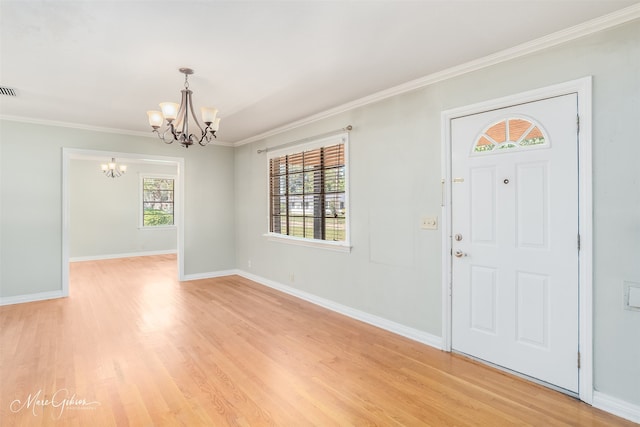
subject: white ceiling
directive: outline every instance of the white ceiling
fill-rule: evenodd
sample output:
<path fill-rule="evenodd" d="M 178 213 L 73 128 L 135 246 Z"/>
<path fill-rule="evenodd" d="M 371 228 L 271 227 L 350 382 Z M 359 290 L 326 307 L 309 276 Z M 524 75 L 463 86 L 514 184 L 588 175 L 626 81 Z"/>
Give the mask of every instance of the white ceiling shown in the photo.
<path fill-rule="evenodd" d="M 216 106 L 222 119 L 218 139 L 227 142 L 237 142 L 371 94 L 464 63 L 507 49 L 635 4 L 640 0 L 611 0 L 589 1 L 574 0 L 444 1 L 151 1 L 147 0 L 73 1 L 0 1 L 0 85 L 17 89 L 18 97 L 0 97 L 0 115 L 62 122 L 132 131 L 150 132 L 145 113 L 164 101 L 178 102 L 184 79 L 177 68 L 192 67 L 196 73 L 189 79 L 196 106 Z"/>

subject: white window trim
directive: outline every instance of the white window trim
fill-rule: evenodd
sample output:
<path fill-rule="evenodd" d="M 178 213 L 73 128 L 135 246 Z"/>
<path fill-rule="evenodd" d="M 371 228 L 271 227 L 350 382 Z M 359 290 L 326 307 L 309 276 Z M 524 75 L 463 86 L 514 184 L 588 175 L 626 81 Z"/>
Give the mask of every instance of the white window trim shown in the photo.
<path fill-rule="evenodd" d="M 301 246 L 319 248 L 342 252 L 350 252 L 351 248 L 350 231 L 350 219 L 351 215 L 350 204 L 350 193 L 349 136 L 349 132 L 342 132 L 342 133 L 320 138 L 304 143 L 288 146 L 284 148 L 269 150 L 267 152 L 266 165 L 266 192 L 267 196 L 266 215 L 267 220 L 266 227 L 267 232 L 263 235 L 270 241 Z M 272 158 L 311 150 L 327 146 L 344 143 L 345 167 L 345 178 L 346 182 L 345 191 L 345 209 L 346 213 L 345 222 L 345 240 L 340 242 L 326 240 L 303 238 L 269 232 L 271 219 L 270 210 L 270 185 L 269 162 Z"/>
<path fill-rule="evenodd" d="M 351 246 L 341 241 L 340 242 L 296 237 L 269 232 L 263 235 L 270 241 L 308 247 L 319 248 L 341 252 L 351 252 Z"/>
<path fill-rule="evenodd" d="M 176 183 L 178 178 L 174 175 L 146 173 L 139 173 L 139 194 L 138 209 L 138 230 L 167 230 L 176 229 L 177 220 L 176 215 L 176 194 L 177 190 Z M 143 180 L 149 178 L 174 179 L 174 218 L 173 225 L 151 226 L 144 226 L 143 220 L 144 214 L 144 200 Z"/>

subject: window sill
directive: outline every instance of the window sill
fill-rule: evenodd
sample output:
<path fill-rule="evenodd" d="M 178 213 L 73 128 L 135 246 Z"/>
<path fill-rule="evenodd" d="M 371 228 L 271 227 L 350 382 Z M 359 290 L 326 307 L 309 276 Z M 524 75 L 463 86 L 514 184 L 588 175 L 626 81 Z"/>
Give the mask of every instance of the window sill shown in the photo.
<path fill-rule="evenodd" d="M 267 233 L 263 235 L 270 241 L 301 246 L 331 250 L 333 251 L 349 253 L 352 247 L 348 242 L 339 242 L 307 239 L 288 236 L 272 233 Z"/>
<path fill-rule="evenodd" d="M 175 225 L 172 225 L 168 226 L 138 226 L 138 229 L 141 230 L 173 230 L 177 229 L 177 226 Z"/>

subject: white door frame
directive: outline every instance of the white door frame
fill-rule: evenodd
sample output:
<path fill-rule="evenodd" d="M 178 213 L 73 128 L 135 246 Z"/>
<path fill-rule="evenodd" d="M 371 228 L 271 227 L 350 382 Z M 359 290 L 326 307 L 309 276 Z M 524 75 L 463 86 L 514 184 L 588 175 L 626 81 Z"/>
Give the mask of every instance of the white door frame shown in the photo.
<path fill-rule="evenodd" d="M 451 121 L 456 118 L 487 111 L 573 93 L 578 93 L 579 131 L 578 135 L 579 181 L 579 228 L 580 240 L 579 263 L 579 346 L 580 358 L 579 383 L 579 396 L 582 401 L 591 404 L 593 399 L 592 292 L 592 77 L 588 76 L 580 79 L 449 110 L 443 111 L 441 117 L 442 141 L 442 169 L 444 173 L 442 181 L 442 322 L 443 351 L 451 352 L 452 330 L 451 326 L 452 304 L 451 294 L 452 274 L 451 179 L 452 162 L 451 155 Z"/>
<path fill-rule="evenodd" d="M 132 159 L 136 161 L 158 164 L 176 165 L 177 169 L 175 185 L 177 190 L 174 197 L 175 220 L 177 235 L 177 246 L 178 280 L 184 281 L 184 193 L 184 169 L 185 165 L 184 158 L 132 153 L 91 150 L 84 149 L 62 148 L 62 293 L 62 297 L 69 297 L 69 263 L 70 257 L 69 244 L 70 222 L 70 187 L 69 176 L 70 160 L 75 159 L 96 160 L 96 168 L 100 161 L 114 157 L 121 159 Z"/>

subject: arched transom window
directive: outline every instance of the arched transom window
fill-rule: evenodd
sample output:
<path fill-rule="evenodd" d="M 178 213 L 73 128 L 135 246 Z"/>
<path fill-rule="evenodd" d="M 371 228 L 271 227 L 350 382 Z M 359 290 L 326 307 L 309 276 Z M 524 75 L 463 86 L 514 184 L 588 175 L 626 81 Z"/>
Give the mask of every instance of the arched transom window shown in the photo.
<path fill-rule="evenodd" d="M 515 150 L 535 146 L 547 145 L 548 141 L 540 126 L 527 119 L 519 117 L 503 119 L 498 122 L 491 125 L 484 130 L 475 141 L 473 151 L 476 153 L 495 152 L 497 150 Z"/>

